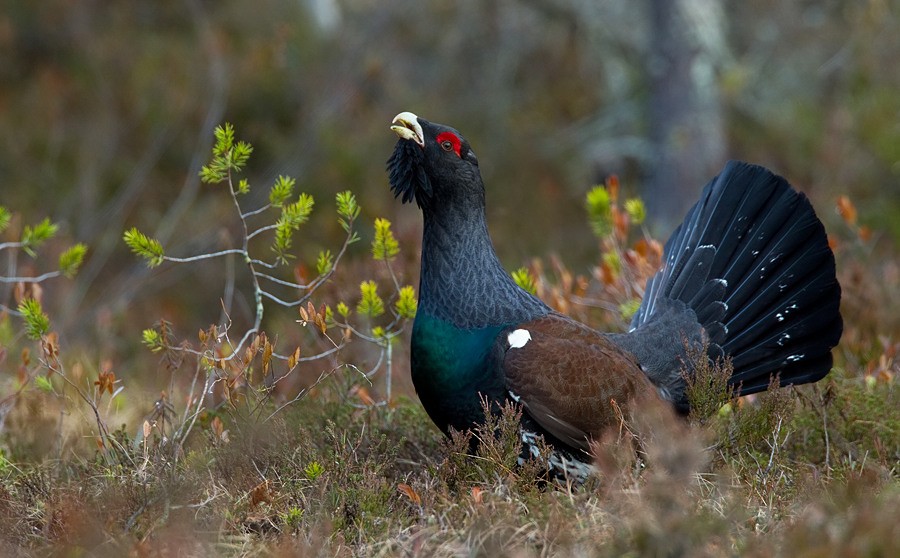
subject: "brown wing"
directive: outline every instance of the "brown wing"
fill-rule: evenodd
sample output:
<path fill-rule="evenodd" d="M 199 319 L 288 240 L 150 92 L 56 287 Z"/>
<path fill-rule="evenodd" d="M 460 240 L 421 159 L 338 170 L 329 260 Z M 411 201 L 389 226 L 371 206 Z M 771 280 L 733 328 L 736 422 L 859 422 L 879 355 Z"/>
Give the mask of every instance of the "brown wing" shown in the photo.
<path fill-rule="evenodd" d="M 631 401 L 656 394 L 656 389 L 642 371 L 635 357 L 614 344 L 604 335 L 562 315 L 551 314 L 509 329 L 498 342 L 504 343 L 505 351 L 502 366 L 510 393 L 520 401 L 537 423 L 562 441 L 588 452 L 590 439 L 597 439 L 607 427 L 619 425 L 612 402 L 624 410 Z M 528 331 L 527 336 L 518 330 Z"/>

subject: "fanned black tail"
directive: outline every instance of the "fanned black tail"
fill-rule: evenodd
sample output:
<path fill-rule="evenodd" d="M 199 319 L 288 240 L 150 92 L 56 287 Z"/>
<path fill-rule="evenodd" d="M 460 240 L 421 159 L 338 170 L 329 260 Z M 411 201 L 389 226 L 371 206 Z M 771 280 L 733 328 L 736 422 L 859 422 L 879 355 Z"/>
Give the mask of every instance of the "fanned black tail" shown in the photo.
<path fill-rule="evenodd" d="M 760 166 L 730 161 L 721 173 L 706 186 L 701 197 L 665 245 L 663 268 L 647 283 L 644 299 L 632 322 L 632 330 L 653 330 L 653 323 L 671 320 L 672 308 L 690 308 L 706 332 L 713 356 L 720 353 L 731 357 L 734 371 L 729 381 L 741 396 L 765 390 L 776 376 L 782 385 L 816 382 L 832 369 L 831 350 L 841 338 L 842 320 L 839 311 L 841 290 L 835 275 L 835 260 L 822 225 L 805 195 L 794 190 L 785 179 Z M 673 378 L 654 378 L 654 370 L 647 373 L 660 385 L 672 384 Z M 675 395 L 677 406 L 685 405 L 682 392 Z"/>

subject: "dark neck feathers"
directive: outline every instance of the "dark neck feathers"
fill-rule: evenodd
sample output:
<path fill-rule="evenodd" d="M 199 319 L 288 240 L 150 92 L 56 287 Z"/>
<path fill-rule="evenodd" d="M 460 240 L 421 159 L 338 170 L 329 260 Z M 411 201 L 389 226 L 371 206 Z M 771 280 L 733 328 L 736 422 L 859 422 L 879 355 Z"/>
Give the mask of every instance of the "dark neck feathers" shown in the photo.
<path fill-rule="evenodd" d="M 453 203 L 425 207 L 419 311 L 425 314 L 451 323 L 456 327 L 468 329 L 513 324 L 529 320 L 550 312 L 549 308 L 540 300 L 518 287 L 501 264 L 494 250 L 487 228 L 483 190 L 475 199 L 457 200 Z"/>

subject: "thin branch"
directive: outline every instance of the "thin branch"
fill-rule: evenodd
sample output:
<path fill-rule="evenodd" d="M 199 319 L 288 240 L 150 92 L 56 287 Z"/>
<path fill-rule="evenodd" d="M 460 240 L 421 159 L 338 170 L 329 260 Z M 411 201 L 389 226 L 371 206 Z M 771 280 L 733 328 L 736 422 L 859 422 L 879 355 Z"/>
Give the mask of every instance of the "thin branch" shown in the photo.
<path fill-rule="evenodd" d="M 303 299 L 291 302 L 283 300 L 268 292 L 260 289 L 260 295 L 273 301 L 280 305 L 288 308 L 295 307 L 303 303 Z"/>
<path fill-rule="evenodd" d="M 222 251 L 183 258 L 172 257 L 168 256 L 163 256 L 163 260 L 178 263 L 187 263 L 233 254 L 235 254 L 247 256 L 247 251 L 244 249 L 228 249 Z"/>
<path fill-rule="evenodd" d="M 399 282 L 391 265 L 389 260 L 386 257 L 384 261 L 388 270 L 393 283 L 395 288 L 395 293 L 399 293 L 401 289 Z"/>
<path fill-rule="evenodd" d="M 258 275 L 262 278 L 267 279 L 275 283 L 292 288 L 300 290 L 304 290 L 309 289 L 312 285 L 316 284 L 316 280 L 318 280 L 318 277 L 309 284 L 305 285 L 284 280 L 278 278 L 258 271 Z"/>
<path fill-rule="evenodd" d="M 0 250 L 8 249 L 13 248 L 20 248 L 25 246 L 25 242 L 7 242 L 3 243 L 0 243 Z"/>
<path fill-rule="evenodd" d="M 276 224 L 264 226 L 251 232 L 247 237 L 248 240 L 253 238 L 259 234 L 263 233 L 263 232 L 276 229 L 279 226 Z M 246 216 L 242 216 L 243 219 Z"/>
<path fill-rule="evenodd" d="M 53 278 L 61 276 L 61 272 L 57 270 L 57 271 L 48 272 L 36 277 L 6 277 L 0 276 L 0 283 L 38 283 Z"/>
<path fill-rule="evenodd" d="M 273 207 L 271 203 L 269 203 L 256 210 L 253 210 L 242 214 L 241 217 L 245 219 L 255 215 L 260 214 Z"/>
<path fill-rule="evenodd" d="M 347 235 L 338 253 L 335 257 L 330 270 L 326 273 L 321 275 L 310 283 L 307 288 L 309 292 L 299 299 L 298 303 L 302 304 L 311 298 L 312 294 L 319 286 L 327 281 L 334 273 L 341 259 L 345 254 L 350 243 L 353 237 L 352 221 L 351 220 Z"/>
<path fill-rule="evenodd" d="M 0 312 L 4 312 L 14 316 L 21 317 L 23 314 L 19 312 L 14 308 L 7 307 L 6 305 L 2 304 L 0 304 Z"/>
<path fill-rule="evenodd" d="M 249 262 L 255 265 L 259 265 L 268 269 L 274 269 L 278 267 L 278 264 L 274 264 L 265 262 L 261 260 L 255 259 L 250 259 Z"/>

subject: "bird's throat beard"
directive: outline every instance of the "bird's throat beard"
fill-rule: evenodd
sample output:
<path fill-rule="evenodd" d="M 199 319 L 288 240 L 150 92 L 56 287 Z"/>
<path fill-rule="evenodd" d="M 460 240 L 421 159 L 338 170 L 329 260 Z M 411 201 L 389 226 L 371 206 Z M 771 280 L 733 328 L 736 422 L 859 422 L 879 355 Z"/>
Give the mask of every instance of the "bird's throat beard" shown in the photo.
<path fill-rule="evenodd" d="M 401 199 L 402 203 L 411 203 L 414 199 L 420 208 L 430 200 L 433 191 L 428 177 L 423 166 L 424 152 L 415 142 L 405 139 L 399 139 L 390 158 L 387 162 L 387 167 L 391 189 L 396 197 Z"/>

